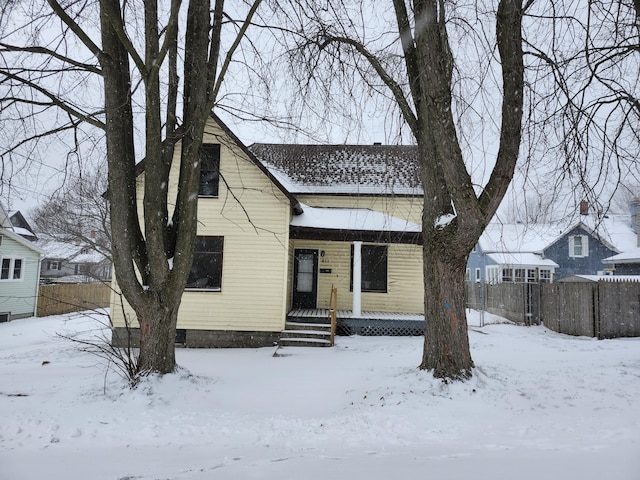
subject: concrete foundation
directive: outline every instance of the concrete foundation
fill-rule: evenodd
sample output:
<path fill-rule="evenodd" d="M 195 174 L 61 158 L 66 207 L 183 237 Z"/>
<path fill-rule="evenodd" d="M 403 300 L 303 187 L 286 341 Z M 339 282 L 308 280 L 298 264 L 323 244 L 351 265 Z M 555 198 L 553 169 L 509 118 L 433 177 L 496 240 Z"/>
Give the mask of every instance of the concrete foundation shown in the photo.
<path fill-rule="evenodd" d="M 273 346 L 280 336 L 280 332 L 235 331 L 178 329 L 176 337 L 176 342 L 177 346 L 192 348 L 256 348 L 269 346 Z M 131 346 L 135 347 L 139 346 L 140 336 L 139 328 L 131 328 L 129 332 L 123 327 L 115 327 L 113 332 L 111 345 L 119 347 L 126 347 L 131 341 Z"/>

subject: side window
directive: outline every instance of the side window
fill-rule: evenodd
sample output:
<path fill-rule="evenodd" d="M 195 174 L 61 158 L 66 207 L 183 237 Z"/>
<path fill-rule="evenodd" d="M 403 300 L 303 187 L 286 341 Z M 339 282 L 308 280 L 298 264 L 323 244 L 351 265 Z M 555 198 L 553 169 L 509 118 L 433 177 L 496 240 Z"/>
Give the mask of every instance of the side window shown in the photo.
<path fill-rule="evenodd" d="M 0 265 L 0 280 L 21 280 L 23 275 L 23 259 L 6 257 L 2 259 Z"/>
<path fill-rule="evenodd" d="M 9 280 L 11 258 L 3 258 L 1 263 L 0 276 L 0 280 Z"/>
<path fill-rule="evenodd" d="M 513 269 L 511 268 L 503 268 L 502 271 L 502 282 L 513 282 Z"/>
<path fill-rule="evenodd" d="M 481 278 L 481 270 L 480 268 L 476 268 L 475 271 L 475 280 L 476 282 L 480 282 Z"/>
<path fill-rule="evenodd" d="M 200 171 L 199 196 L 204 197 L 217 197 L 219 190 L 219 177 L 220 155 L 220 144 L 202 144 L 201 148 L 200 163 Z"/>
<path fill-rule="evenodd" d="M 15 280 L 21 279 L 22 277 L 22 266 L 23 262 L 22 259 L 16 259 L 14 260 L 13 271 L 13 277 L 11 277 Z"/>
<path fill-rule="evenodd" d="M 221 290 L 222 268 L 223 244 L 223 237 L 205 236 L 196 236 L 194 258 L 186 287 L 187 289 L 217 291 Z"/>
<path fill-rule="evenodd" d="M 361 250 L 362 273 L 361 278 L 361 291 L 366 292 L 372 292 L 387 293 L 387 261 L 388 255 L 387 246 L 366 245 L 362 245 Z M 351 251 L 351 291 L 353 291 L 353 245 Z"/>
<path fill-rule="evenodd" d="M 551 270 L 547 269 L 540 269 L 540 282 L 551 282 L 552 275 L 551 274 Z"/>

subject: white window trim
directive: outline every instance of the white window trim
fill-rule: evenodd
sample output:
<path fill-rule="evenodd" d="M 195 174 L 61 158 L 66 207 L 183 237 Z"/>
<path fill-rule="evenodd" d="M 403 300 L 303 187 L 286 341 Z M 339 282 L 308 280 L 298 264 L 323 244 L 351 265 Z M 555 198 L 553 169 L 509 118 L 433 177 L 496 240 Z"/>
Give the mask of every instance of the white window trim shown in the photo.
<path fill-rule="evenodd" d="M 21 257 L 13 257 L 5 256 L 0 258 L 0 268 L 5 259 L 9 259 L 9 265 L 8 278 L 4 279 L 0 277 L 0 282 L 20 282 L 24 280 L 25 274 L 25 269 L 26 263 L 25 258 Z M 15 264 L 16 260 L 21 260 L 20 277 L 14 279 L 14 274 Z"/>
<path fill-rule="evenodd" d="M 585 258 L 589 256 L 589 237 L 586 235 L 573 235 L 569 237 L 569 257 L 574 258 Z M 579 256 L 575 252 L 575 238 L 581 238 L 582 252 Z"/>
<path fill-rule="evenodd" d="M 481 280 L 481 270 L 480 268 L 476 268 L 475 271 L 475 282 L 480 282 Z"/>
<path fill-rule="evenodd" d="M 490 284 L 494 284 L 501 283 L 501 272 L 500 267 L 495 265 L 485 267 L 486 278 L 486 282 Z"/>

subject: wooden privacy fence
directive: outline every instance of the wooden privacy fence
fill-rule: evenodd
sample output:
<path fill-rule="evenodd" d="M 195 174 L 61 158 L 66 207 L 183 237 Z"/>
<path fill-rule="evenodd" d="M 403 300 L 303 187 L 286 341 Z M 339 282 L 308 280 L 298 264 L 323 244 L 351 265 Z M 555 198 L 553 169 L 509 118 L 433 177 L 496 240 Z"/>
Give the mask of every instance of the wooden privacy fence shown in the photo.
<path fill-rule="evenodd" d="M 476 282 L 467 282 L 466 289 L 467 306 L 473 309 L 484 310 L 508 319 L 514 322 L 530 324 L 539 322 L 539 315 L 540 285 L 529 283 L 514 283 L 488 284 Z"/>
<path fill-rule="evenodd" d="M 506 283 L 494 285 L 475 283 L 467 285 L 467 304 L 469 308 L 484 310 L 504 317 L 515 322 L 529 324 L 542 322 L 550 329 L 560 333 L 606 338 L 640 336 L 640 282 L 627 282 L 601 281 L 599 282 L 568 282 L 537 284 L 510 284 Z"/>
<path fill-rule="evenodd" d="M 37 313 L 37 317 L 60 314 L 105 307 L 109 307 L 111 289 L 109 285 L 97 283 L 85 284 L 62 284 L 40 285 L 38 298 Z"/>

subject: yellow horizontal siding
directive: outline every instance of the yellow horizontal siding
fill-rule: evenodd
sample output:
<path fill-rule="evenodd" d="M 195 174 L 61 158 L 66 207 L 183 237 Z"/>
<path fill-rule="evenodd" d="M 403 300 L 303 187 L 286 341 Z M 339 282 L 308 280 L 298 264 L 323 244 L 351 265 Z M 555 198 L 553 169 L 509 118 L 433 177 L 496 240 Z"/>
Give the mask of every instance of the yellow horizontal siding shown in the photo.
<path fill-rule="evenodd" d="M 373 311 L 411 313 L 422 313 L 424 309 L 424 295 L 422 261 L 422 250 L 420 245 L 389 244 L 388 250 L 387 293 L 362 292 L 362 311 Z M 319 269 L 331 269 L 331 273 L 319 273 L 318 282 L 318 308 L 328 308 L 330 295 L 330 290 L 332 285 L 338 288 L 338 309 L 351 310 L 353 298 L 350 289 L 351 243 L 345 242 L 325 242 L 306 240 L 294 240 L 292 248 L 302 248 L 317 249 L 324 252 L 324 256 L 319 256 Z"/>
<path fill-rule="evenodd" d="M 277 331 L 283 330 L 286 312 L 287 265 L 289 254 L 288 226 L 290 215 L 290 202 L 254 163 L 214 125 L 210 123 L 205 133 L 204 143 L 221 143 L 219 198 L 199 198 L 198 203 L 198 235 L 224 236 L 221 292 L 186 291 L 183 296 L 178 318 L 178 328 L 212 330 Z M 178 145 L 168 194 L 175 195 L 178 175 L 180 146 Z M 123 319 L 119 308 L 112 308 L 115 325 L 123 326 Z M 143 184 L 139 181 L 139 193 L 141 198 Z"/>

